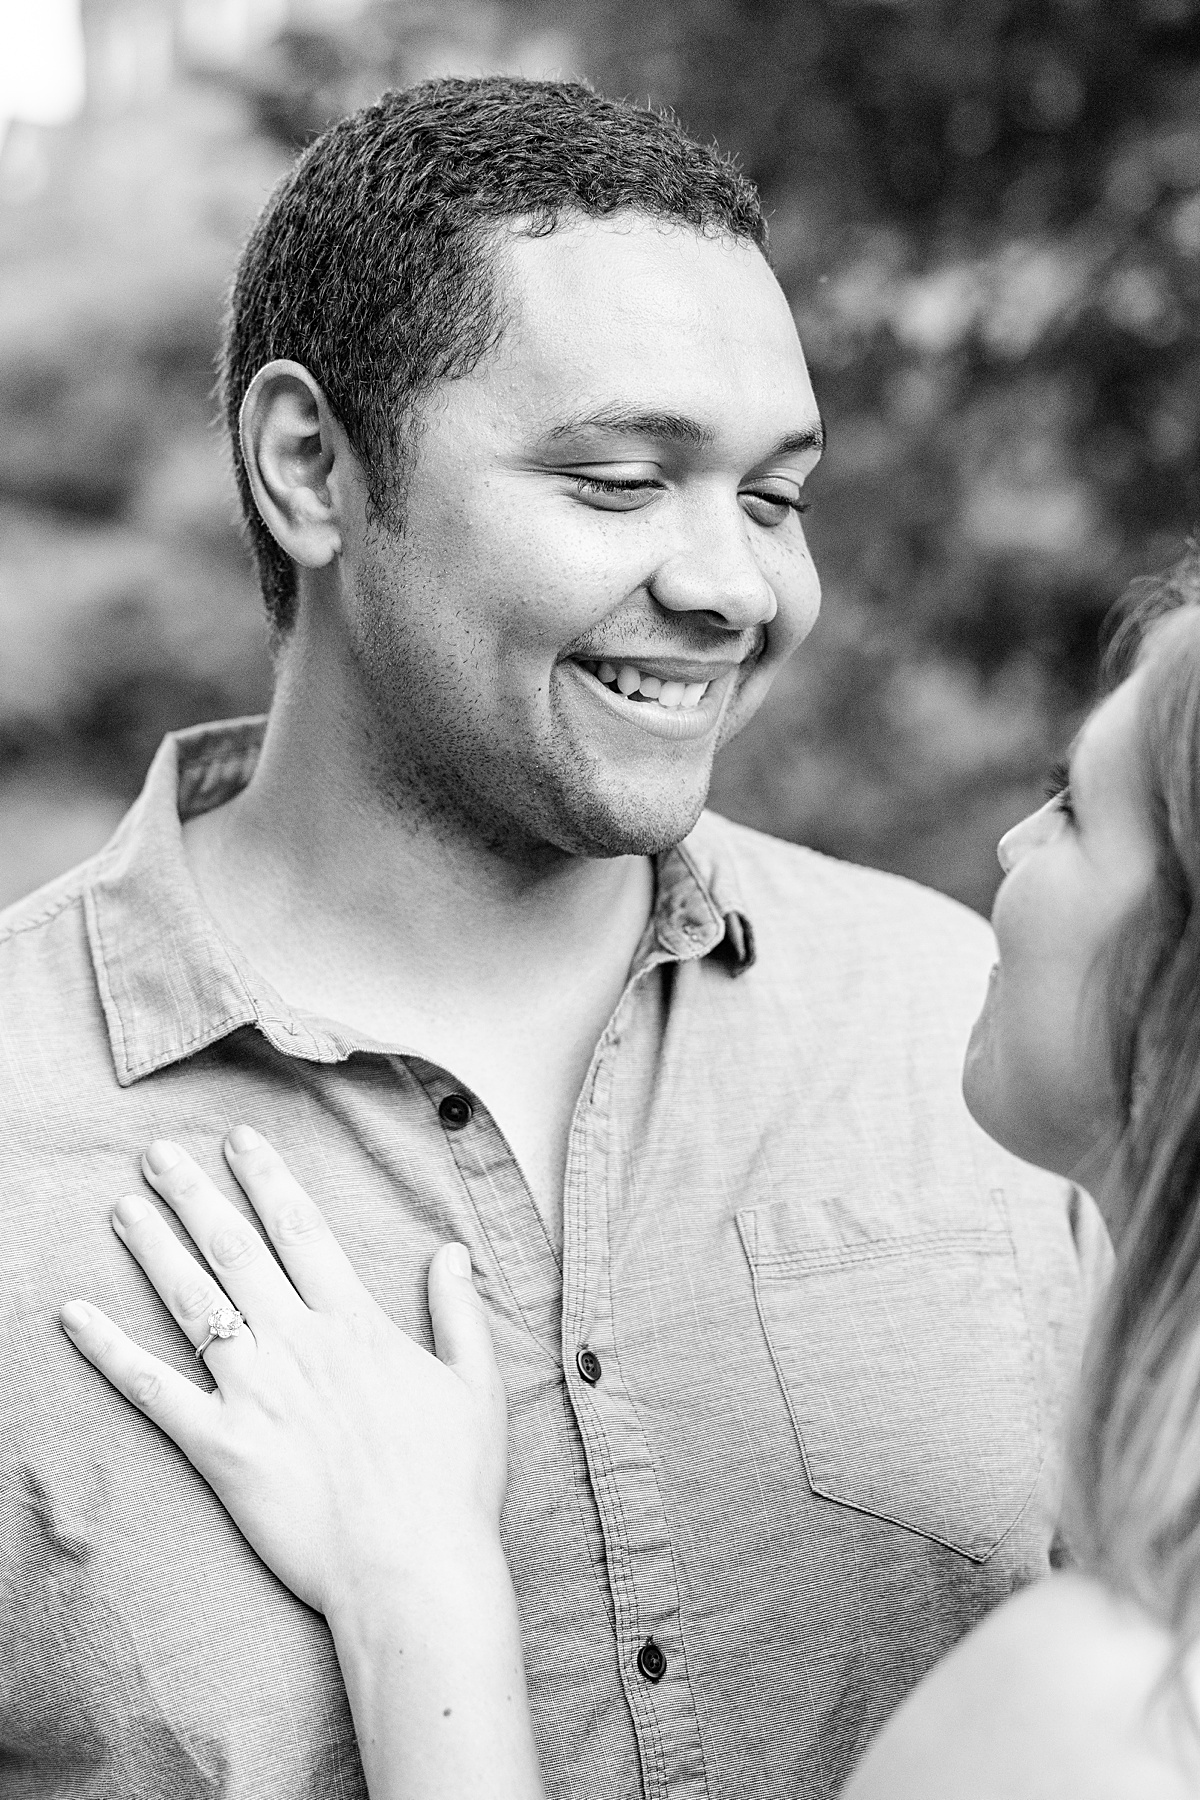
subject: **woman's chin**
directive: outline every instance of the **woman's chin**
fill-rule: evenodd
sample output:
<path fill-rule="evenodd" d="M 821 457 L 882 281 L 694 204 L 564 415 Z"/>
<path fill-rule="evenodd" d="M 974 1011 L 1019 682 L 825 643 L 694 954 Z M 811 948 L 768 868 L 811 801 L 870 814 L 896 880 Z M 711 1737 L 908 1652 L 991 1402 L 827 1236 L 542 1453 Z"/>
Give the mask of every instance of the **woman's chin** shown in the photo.
<path fill-rule="evenodd" d="M 1077 1062 L 1067 1045 L 1056 1058 L 1044 1031 L 1027 1029 L 1013 1033 L 1011 1013 L 1005 1011 L 1000 965 L 994 967 L 983 1006 L 971 1030 L 962 1072 L 962 1095 L 973 1120 L 1002 1148 L 1022 1161 L 1067 1179 L 1097 1196 L 1104 1187 L 1120 1135 L 1119 1110 L 1111 1094 L 1078 1078 Z"/>
<path fill-rule="evenodd" d="M 1069 1130 L 1061 1129 L 1066 1121 L 1047 1115 L 1045 1090 L 1020 1092 L 1020 1086 L 1005 1078 L 1003 1059 L 997 1055 L 986 1004 L 973 1028 L 964 1059 L 962 1078 L 962 1096 L 973 1119 L 1000 1147 L 1021 1160 L 1056 1174 L 1076 1180 L 1075 1167 L 1088 1156 L 1090 1141 L 1082 1142 Z"/>
<path fill-rule="evenodd" d="M 997 1128 L 996 1112 L 997 1082 L 987 1003 L 973 1025 L 965 1053 L 962 1074 L 962 1090 L 964 1101 L 972 1117 L 980 1127 L 1001 1142 Z"/>

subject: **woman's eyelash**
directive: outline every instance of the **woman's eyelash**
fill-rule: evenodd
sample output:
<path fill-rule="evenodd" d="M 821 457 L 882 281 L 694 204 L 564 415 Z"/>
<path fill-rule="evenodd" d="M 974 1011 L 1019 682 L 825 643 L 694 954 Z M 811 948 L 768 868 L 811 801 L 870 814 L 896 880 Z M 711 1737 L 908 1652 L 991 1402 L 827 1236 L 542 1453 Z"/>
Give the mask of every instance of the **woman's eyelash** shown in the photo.
<path fill-rule="evenodd" d="M 1069 766 L 1065 763 L 1056 763 L 1051 770 L 1045 788 L 1046 799 L 1052 802 L 1069 817 L 1074 818 L 1074 811 L 1071 792 Z"/>

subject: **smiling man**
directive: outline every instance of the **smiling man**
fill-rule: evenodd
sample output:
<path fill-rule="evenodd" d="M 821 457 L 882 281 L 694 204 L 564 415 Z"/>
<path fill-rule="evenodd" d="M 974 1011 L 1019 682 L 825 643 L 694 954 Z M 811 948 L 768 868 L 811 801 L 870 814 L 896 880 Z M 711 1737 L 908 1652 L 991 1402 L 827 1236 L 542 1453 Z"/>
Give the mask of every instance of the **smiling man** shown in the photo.
<path fill-rule="evenodd" d="M 165 742 L 137 805 L 107 850 L 0 921 L 0 1046 L 8 1073 L 0 1141 L 8 1294 L 0 1384 L 0 1751 L 28 1792 L 288 1798 L 362 1793 L 352 1728 L 325 1627 L 272 1581 L 194 1473 L 76 1357 L 54 1323 L 63 1297 L 86 1291 L 147 1347 L 196 1368 L 108 1225 L 145 1142 L 182 1141 L 219 1177 L 219 1132 L 252 1120 L 285 1152 L 384 1308 L 428 1343 L 424 1273 L 436 1244 L 466 1241 L 489 1309 L 512 1408 L 507 1543 L 522 1609 L 540 1751 L 555 1796 L 832 1796 L 870 1734 L 932 1662 L 994 1602 L 1047 1568 L 1058 1496 L 1058 1427 L 1102 1244 L 1087 1201 L 1004 1156 L 972 1126 L 957 1092 L 961 1051 L 992 955 L 985 926 L 944 899 L 702 816 L 715 750 L 746 721 L 815 621 L 820 593 L 799 517 L 822 443 L 821 420 L 752 188 L 668 121 L 570 84 L 441 82 L 387 98 L 318 139 L 271 199 L 244 253 L 229 312 L 222 379 L 237 471 L 278 649 L 271 717 L 204 727 Z M 182 1297 L 201 1343 L 210 1294 Z"/>

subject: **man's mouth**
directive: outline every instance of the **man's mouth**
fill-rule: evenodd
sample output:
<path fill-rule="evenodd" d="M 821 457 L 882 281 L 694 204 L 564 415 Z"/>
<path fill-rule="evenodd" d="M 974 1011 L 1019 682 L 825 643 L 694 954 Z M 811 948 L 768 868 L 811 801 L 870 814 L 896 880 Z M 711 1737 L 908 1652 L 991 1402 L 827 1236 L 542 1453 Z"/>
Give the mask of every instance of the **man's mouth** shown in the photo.
<path fill-rule="evenodd" d="M 630 700 L 653 704 L 666 710 L 693 710 L 699 706 L 711 685 L 711 680 L 687 682 L 675 679 L 666 679 L 641 670 L 636 665 L 626 662 L 592 661 L 581 659 L 580 664 L 604 686 Z"/>

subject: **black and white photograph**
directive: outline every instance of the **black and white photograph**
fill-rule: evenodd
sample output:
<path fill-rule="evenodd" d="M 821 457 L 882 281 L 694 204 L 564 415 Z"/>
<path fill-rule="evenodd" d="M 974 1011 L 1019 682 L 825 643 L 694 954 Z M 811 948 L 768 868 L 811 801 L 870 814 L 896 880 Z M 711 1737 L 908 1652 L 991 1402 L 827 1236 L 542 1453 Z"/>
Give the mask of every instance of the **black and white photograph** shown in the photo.
<path fill-rule="evenodd" d="M 0 1800 L 1200 1800 L 1200 0 L 0 0 Z"/>

